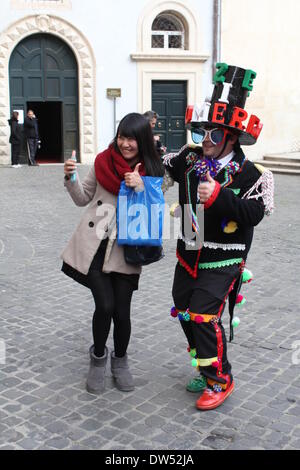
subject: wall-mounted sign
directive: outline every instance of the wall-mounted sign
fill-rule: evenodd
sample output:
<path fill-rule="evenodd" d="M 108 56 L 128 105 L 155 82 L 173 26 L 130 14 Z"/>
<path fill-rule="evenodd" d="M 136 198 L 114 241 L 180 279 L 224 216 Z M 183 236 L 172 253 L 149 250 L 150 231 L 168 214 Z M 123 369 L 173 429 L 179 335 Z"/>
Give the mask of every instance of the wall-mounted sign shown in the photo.
<path fill-rule="evenodd" d="M 121 88 L 107 88 L 107 98 L 117 98 L 121 97 Z"/>

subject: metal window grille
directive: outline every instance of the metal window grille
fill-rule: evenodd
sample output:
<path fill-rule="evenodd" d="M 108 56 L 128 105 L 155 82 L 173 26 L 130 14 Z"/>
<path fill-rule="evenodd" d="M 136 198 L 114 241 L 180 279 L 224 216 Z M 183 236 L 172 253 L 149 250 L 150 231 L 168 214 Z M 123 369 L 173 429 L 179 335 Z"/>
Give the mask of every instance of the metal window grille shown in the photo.
<path fill-rule="evenodd" d="M 185 45 L 184 37 L 185 31 L 183 23 L 179 20 L 176 16 L 169 13 L 164 13 L 157 16 L 154 21 L 152 25 L 152 48 L 162 48 L 167 49 L 171 48 L 184 49 Z"/>

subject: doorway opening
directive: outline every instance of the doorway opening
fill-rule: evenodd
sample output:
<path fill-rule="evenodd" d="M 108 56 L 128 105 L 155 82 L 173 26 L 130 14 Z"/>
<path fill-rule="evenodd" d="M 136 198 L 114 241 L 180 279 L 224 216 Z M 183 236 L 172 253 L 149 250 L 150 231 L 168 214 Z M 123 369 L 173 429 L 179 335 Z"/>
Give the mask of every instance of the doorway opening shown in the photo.
<path fill-rule="evenodd" d="M 38 121 L 39 137 L 41 142 L 40 147 L 37 152 L 36 159 L 38 163 L 58 163 L 63 162 L 62 114 L 62 102 L 57 101 L 57 102 L 52 101 L 50 102 L 27 102 L 27 110 L 32 109 Z"/>

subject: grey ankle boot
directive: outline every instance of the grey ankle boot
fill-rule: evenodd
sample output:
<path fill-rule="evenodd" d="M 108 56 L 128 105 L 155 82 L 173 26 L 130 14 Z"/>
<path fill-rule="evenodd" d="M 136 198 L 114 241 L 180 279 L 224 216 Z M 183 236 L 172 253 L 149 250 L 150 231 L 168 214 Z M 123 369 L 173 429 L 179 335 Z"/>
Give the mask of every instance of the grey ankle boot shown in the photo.
<path fill-rule="evenodd" d="M 87 379 L 86 388 L 89 393 L 95 394 L 99 394 L 104 391 L 105 387 L 105 371 L 108 355 L 108 350 L 105 346 L 105 352 L 103 357 L 99 357 L 95 356 L 94 351 L 94 346 L 91 346 L 90 351 L 89 349 L 90 355 L 90 366 Z"/>
<path fill-rule="evenodd" d="M 134 390 L 133 378 L 129 370 L 128 362 L 128 358 L 127 354 L 120 358 L 115 356 L 113 351 L 111 354 L 111 369 L 115 384 L 118 389 L 122 391 L 130 391 Z"/>

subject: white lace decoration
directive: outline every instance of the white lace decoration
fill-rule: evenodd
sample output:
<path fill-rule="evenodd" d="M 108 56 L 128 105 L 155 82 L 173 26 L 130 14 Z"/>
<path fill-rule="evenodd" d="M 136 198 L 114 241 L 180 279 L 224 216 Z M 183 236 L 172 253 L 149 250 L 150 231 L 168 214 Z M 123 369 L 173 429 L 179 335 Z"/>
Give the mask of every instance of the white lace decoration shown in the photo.
<path fill-rule="evenodd" d="M 179 239 L 183 241 L 186 245 L 194 247 L 196 244 L 196 242 L 186 238 L 181 232 L 178 236 Z"/>
<path fill-rule="evenodd" d="M 243 251 L 247 248 L 245 244 L 224 244 L 212 242 L 207 242 L 203 241 L 203 247 L 211 249 L 221 249 L 225 251 L 230 250 L 236 250 Z M 184 235 L 180 234 L 178 238 L 182 240 L 186 245 L 195 247 L 194 246 L 196 245 L 195 241 L 186 238 Z"/>
<path fill-rule="evenodd" d="M 204 241 L 203 246 L 212 249 L 221 249 L 225 251 L 228 250 L 238 250 L 243 251 L 246 249 L 246 245 L 244 244 L 224 244 L 212 242 L 205 242 Z"/>
<path fill-rule="evenodd" d="M 161 188 L 163 193 L 165 193 L 170 187 L 174 186 L 174 181 L 169 172 L 167 171 L 169 170 L 165 170 L 165 173 L 163 178 L 163 182 Z"/>
<path fill-rule="evenodd" d="M 242 199 L 255 199 L 262 198 L 265 208 L 265 214 L 268 216 L 272 214 L 274 210 L 274 181 L 272 172 L 269 170 L 265 170 L 261 176 L 251 188 L 243 195 Z M 261 190 L 259 193 L 259 188 L 261 185 Z"/>
<path fill-rule="evenodd" d="M 180 152 L 174 153 L 170 153 L 163 156 L 163 164 L 168 166 L 173 167 L 171 160 L 179 155 L 184 149 L 188 147 L 188 144 L 186 144 L 178 151 Z"/>

